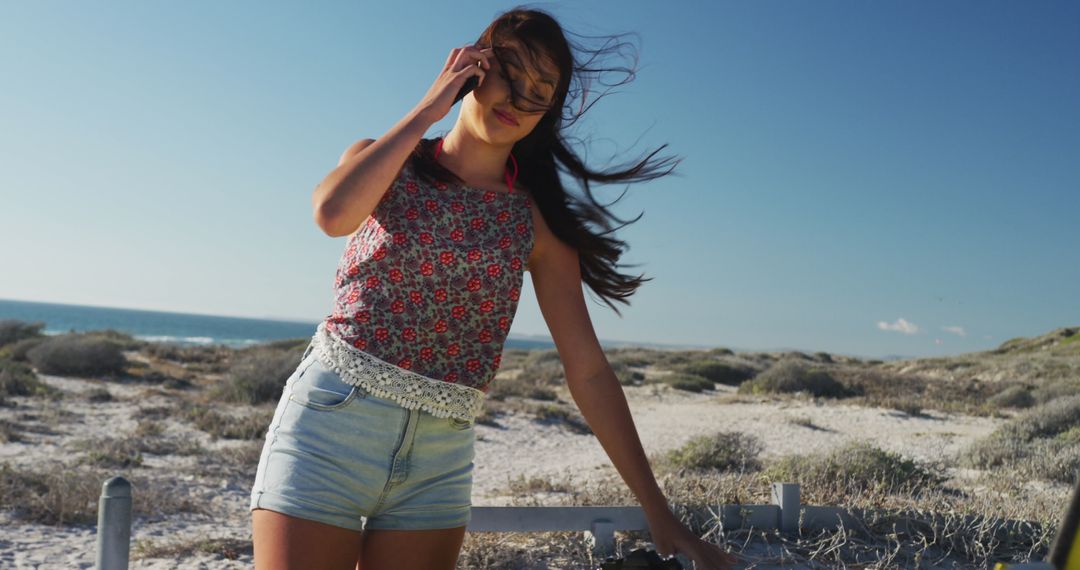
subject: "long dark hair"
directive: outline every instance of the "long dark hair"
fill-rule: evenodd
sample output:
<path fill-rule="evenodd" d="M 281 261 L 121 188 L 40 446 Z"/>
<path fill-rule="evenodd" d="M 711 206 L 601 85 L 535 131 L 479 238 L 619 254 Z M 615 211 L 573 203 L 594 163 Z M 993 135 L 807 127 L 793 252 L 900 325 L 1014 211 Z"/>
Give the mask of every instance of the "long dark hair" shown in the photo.
<path fill-rule="evenodd" d="M 540 69 L 536 62 L 544 58 L 557 66 L 560 74 L 552 103 L 532 132 L 514 145 L 512 152 L 519 168 L 519 179 L 528 190 L 554 235 L 578 251 L 582 279 L 617 315 L 622 316 L 612 300 L 629 305 L 628 297 L 649 278 L 620 273 L 616 268 L 629 266 L 617 262 L 628 244 L 612 236 L 615 231 L 641 218 L 643 212 L 630 220 L 619 219 L 606 208 L 623 196 L 604 206 L 596 200 L 588 183 L 641 182 L 669 175 L 681 159 L 668 157 L 654 165 L 650 161 L 666 144 L 650 153 L 645 159 L 624 170 L 593 171 L 569 147 L 562 131 L 570 126 L 606 93 L 585 106 L 590 76 L 607 71 L 625 71 L 627 78 L 608 87 L 616 87 L 634 79 L 634 69 L 592 67 L 592 61 L 600 54 L 618 51 L 625 43 L 595 50 L 586 50 L 568 40 L 561 25 L 546 12 L 519 6 L 501 14 L 487 27 L 476 42 L 477 47 L 496 47 L 495 54 L 502 65 L 498 46 L 518 46 L 521 54 L 529 59 L 527 66 L 533 70 Z M 434 139 L 422 139 L 410 158 L 417 174 L 427 180 L 462 180 L 434 160 Z M 584 191 L 582 196 L 570 194 L 564 188 L 559 176 L 560 171 L 567 172 L 579 181 Z M 513 105 L 524 112 L 532 105 L 527 96 L 518 92 L 513 82 L 509 82 Z M 575 51 L 592 53 L 592 57 L 580 64 L 570 48 Z M 571 101 L 578 98 L 580 102 L 575 113 Z M 577 88 L 571 91 L 571 84 L 576 82 Z"/>

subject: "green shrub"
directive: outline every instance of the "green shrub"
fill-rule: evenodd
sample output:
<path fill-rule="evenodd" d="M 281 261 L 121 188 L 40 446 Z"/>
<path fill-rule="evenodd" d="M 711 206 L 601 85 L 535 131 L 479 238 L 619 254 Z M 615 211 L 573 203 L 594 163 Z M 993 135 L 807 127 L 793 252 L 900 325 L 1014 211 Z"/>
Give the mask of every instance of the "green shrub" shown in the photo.
<path fill-rule="evenodd" d="M 9 396 L 58 396 L 60 392 L 40 380 L 31 367 L 23 363 L 10 360 L 0 360 L 0 401 Z"/>
<path fill-rule="evenodd" d="M 20 320 L 12 319 L 2 319 L 0 322 L 0 347 L 23 340 L 40 337 L 42 336 L 42 330 L 45 326 L 45 322 L 38 322 L 28 323 Z"/>
<path fill-rule="evenodd" d="M 260 349 L 274 351 L 297 352 L 302 353 L 311 342 L 311 338 L 298 338 L 294 339 L 284 339 L 265 342 L 249 348 L 245 350 L 258 350 Z"/>
<path fill-rule="evenodd" d="M 120 346 L 111 340 L 94 335 L 74 333 L 51 337 L 29 350 L 26 354 L 28 360 L 41 372 L 47 374 L 85 376 L 118 375 L 123 373 L 128 364 Z"/>
<path fill-rule="evenodd" d="M 638 348 L 618 348 L 605 351 L 605 354 L 608 360 L 613 366 L 617 363 L 631 367 L 640 367 L 649 365 L 657 360 L 656 351 Z"/>
<path fill-rule="evenodd" d="M 1035 404 L 1035 399 L 1028 387 L 1020 385 L 1012 385 L 1005 388 L 989 398 L 987 403 L 996 408 L 1028 408 Z"/>
<path fill-rule="evenodd" d="M 740 432 L 718 432 L 711 435 L 696 436 L 679 448 L 668 452 L 665 459 L 669 465 L 677 469 L 729 471 L 757 471 L 762 467 L 758 457 L 764 448 L 759 438 L 751 434 L 744 434 Z"/>
<path fill-rule="evenodd" d="M 836 380 L 832 376 L 826 369 L 809 365 L 794 358 L 783 358 L 752 379 L 741 384 L 737 392 L 750 394 L 773 393 L 786 393 L 805 392 L 813 396 L 838 398 L 853 395 L 852 391 Z"/>
<path fill-rule="evenodd" d="M 1028 456 L 1029 448 L 1029 443 L 1018 438 L 1013 434 L 995 432 L 989 436 L 975 441 L 970 444 L 959 453 L 957 457 L 958 463 L 963 467 L 982 469 L 990 469 L 1018 463 Z"/>
<path fill-rule="evenodd" d="M 591 435 L 593 432 L 585 419 L 578 413 L 567 406 L 562 406 L 551 403 L 546 403 L 534 407 L 535 417 L 540 420 L 552 421 L 563 424 L 574 432 L 585 435 Z"/>
<path fill-rule="evenodd" d="M 538 385 L 537 377 L 520 374 L 512 378 L 499 378 L 492 383 L 488 393 L 489 397 L 495 400 L 504 400 L 508 397 L 520 397 L 550 401 L 554 400 L 558 397 L 554 390 L 549 387 Z"/>
<path fill-rule="evenodd" d="M 223 383 L 215 386 L 211 390 L 211 396 L 222 401 L 249 404 L 258 404 L 280 400 L 286 382 L 300 364 L 304 348 L 295 348 L 291 350 L 249 349 L 239 354 L 228 370 Z"/>
<path fill-rule="evenodd" d="M 676 389 L 699 393 L 705 390 L 710 390 L 715 387 L 713 382 L 700 376 L 680 373 L 671 373 L 660 377 L 660 382 L 668 385 Z"/>
<path fill-rule="evenodd" d="M 841 483 L 855 489 L 865 490 L 884 487 L 888 492 L 901 492 L 906 489 L 936 486 L 944 481 L 945 477 L 903 456 L 880 449 L 866 442 L 851 442 L 826 454 L 784 456 L 776 460 L 763 471 L 763 476 L 768 480 L 806 484 L 815 481 Z"/>
<path fill-rule="evenodd" d="M 0 348 L 0 359 L 8 358 L 12 360 L 24 362 L 28 360 L 26 354 L 33 348 L 46 341 L 49 337 L 41 336 L 42 337 L 26 338 L 14 342 Z"/>
<path fill-rule="evenodd" d="M 150 342 L 141 350 L 150 357 L 184 363 L 215 364 L 223 362 L 233 355 L 233 349 L 220 345 L 186 345 L 174 342 Z"/>
<path fill-rule="evenodd" d="M 557 396 L 554 388 L 565 384 L 565 373 L 561 362 L 556 351 L 551 350 L 537 351 L 532 352 L 525 356 L 521 363 L 521 368 L 514 377 L 502 377 L 492 384 L 488 396 L 500 401 L 510 396 L 521 397 L 543 400 L 555 400 Z"/>
<path fill-rule="evenodd" d="M 645 377 L 643 372 L 632 370 L 625 362 L 617 361 L 609 364 L 621 385 L 636 385 L 641 383 Z"/>
<path fill-rule="evenodd" d="M 150 343 L 136 339 L 129 334 L 111 329 L 99 330 L 88 331 L 81 333 L 83 336 L 114 344 L 122 350 L 140 350 Z"/>
<path fill-rule="evenodd" d="M 736 386 L 753 377 L 753 372 L 744 368 L 735 366 L 716 360 L 695 360 L 682 365 L 677 368 L 677 372 L 703 377 L 713 382 L 731 386 Z"/>
<path fill-rule="evenodd" d="M 91 389 L 84 393 L 84 397 L 91 403 L 100 403 L 113 401 L 114 399 L 108 389 L 101 387 L 97 387 Z"/>
<path fill-rule="evenodd" d="M 1043 404 L 1062 398 L 1074 395 L 1080 393 L 1080 380 L 1074 379 L 1063 379 L 1045 384 L 1036 388 L 1032 391 L 1032 395 L 1036 403 Z"/>
<path fill-rule="evenodd" d="M 11 421 L 1 418 L 0 419 L 0 443 L 10 443 L 23 441 L 21 426 Z"/>

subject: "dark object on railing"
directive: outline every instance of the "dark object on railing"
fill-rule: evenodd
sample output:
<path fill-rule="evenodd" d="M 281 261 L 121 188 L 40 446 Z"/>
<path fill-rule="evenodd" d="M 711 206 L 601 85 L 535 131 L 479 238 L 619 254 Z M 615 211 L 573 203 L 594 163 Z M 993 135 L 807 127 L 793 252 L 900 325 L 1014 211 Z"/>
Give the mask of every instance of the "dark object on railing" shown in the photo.
<path fill-rule="evenodd" d="M 675 558 L 664 560 L 653 550 L 640 548 L 633 551 L 624 558 L 607 558 L 601 565 L 599 570 L 629 570 L 633 569 L 666 570 L 684 570 L 682 564 Z"/>

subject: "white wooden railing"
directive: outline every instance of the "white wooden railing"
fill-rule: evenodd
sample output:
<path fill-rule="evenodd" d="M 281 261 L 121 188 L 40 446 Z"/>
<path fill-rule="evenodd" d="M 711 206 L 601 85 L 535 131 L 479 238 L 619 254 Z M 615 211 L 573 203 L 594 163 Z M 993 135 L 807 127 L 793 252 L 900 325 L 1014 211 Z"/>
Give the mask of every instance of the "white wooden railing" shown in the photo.
<path fill-rule="evenodd" d="M 605 557 L 614 554 L 614 531 L 648 531 L 648 524 L 643 510 L 636 506 L 570 506 L 546 507 L 474 506 L 466 530 L 470 532 L 516 532 L 583 531 L 596 556 Z M 752 528 L 793 533 L 800 529 L 821 530 L 842 526 L 850 528 L 858 524 L 858 516 L 840 507 L 801 505 L 799 485 L 792 483 L 772 483 L 772 504 L 762 505 L 719 505 L 706 509 L 709 517 L 718 519 L 723 529 Z M 97 570 L 126 570 L 128 566 L 131 528 L 131 485 L 121 477 L 113 477 L 104 483 L 99 505 L 97 544 Z M 1009 566 L 1013 569 L 1053 570 L 1052 566 L 1042 563 Z"/>

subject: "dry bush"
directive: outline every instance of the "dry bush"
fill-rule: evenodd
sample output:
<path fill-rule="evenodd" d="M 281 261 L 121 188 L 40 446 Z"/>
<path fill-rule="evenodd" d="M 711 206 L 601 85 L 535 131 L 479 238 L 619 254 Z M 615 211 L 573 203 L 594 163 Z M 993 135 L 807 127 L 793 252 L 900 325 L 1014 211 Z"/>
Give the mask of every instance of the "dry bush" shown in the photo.
<path fill-rule="evenodd" d="M 154 358 L 171 361 L 187 365 L 193 364 L 206 365 L 220 365 L 228 361 L 233 356 L 233 349 L 223 345 L 188 345 L 172 342 L 153 342 L 147 344 L 141 351 L 145 354 Z"/>
<path fill-rule="evenodd" d="M 1057 399 L 1078 394 L 1080 394 L 1080 378 L 1073 377 L 1073 378 L 1059 380 L 1048 382 L 1036 388 L 1032 392 L 1032 396 L 1037 404 L 1044 404 Z"/>
<path fill-rule="evenodd" d="M 499 427 L 499 416 L 507 414 L 521 414 L 529 418 L 533 421 L 562 426 L 575 433 L 582 434 L 592 434 L 591 428 L 575 406 L 562 401 L 540 402 L 516 398 L 511 398 L 504 401 L 486 399 L 484 406 L 483 423 L 479 417 L 477 423 Z"/>
<path fill-rule="evenodd" d="M 788 357 L 778 361 L 763 372 L 740 385 L 738 392 L 742 394 L 787 393 L 805 392 L 816 397 L 840 398 L 856 394 L 853 390 L 845 386 L 834 378 L 828 369 L 820 366 L 809 365 L 794 357 Z"/>
<path fill-rule="evenodd" d="M 143 461 L 141 441 L 131 437 L 98 437 L 80 440 L 76 440 L 71 443 L 72 448 L 85 452 L 82 462 L 108 468 L 128 468 L 141 466 Z"/>
<path fill-rule="evenodd" d="M 852 442 L 825 454 L 799 455 L 786 456 L 773 461 L 761 475 L 771 480 L 800 483 L 813 480 L 834 482 L 846 489 L 867 489 L 878 488 L 887 493 L 903 493 L 910 489 L 923 490 L 939 486 L 946 479 L 943 475 L 913 460 L 863 442 Z"/>
<path fill-rule="evenodd" d="M 501 401 L 511 397 L 521 397 L 549 401 L 557 399 L 556 388 L 565 384 L 563 367 L 556 350 L 533 350 L 524 355 L 520 362 L 520 370 L 514 377 L 501 377 L 493 382 L 488 393 L 490 399 Z"/>
<path fill-rule="evenodd" d="M 191 473 L 201 477 L 219 477 L 253 479 L 256 472 L 264 443 L 264 440 L 248 440 L 238 442 L 234 445 L 219 448 L 213 452 L 199 455 Z"/>
<path fill-rule="evenodd" d="M 0 418 L 0 443 L 11 443 L 23 441 L 21 426 L 7 419 Z"/>
<path fill-rule="evenodd" d="M 523 474 L 519 474 L 516 478 L 509 480 L 505 488 L 505 494 L 517 496 L 531 494 L 539 492 L 549 493 L 558 492 L 567 492 L 569 488 L 562 484 L 552 481 L 550 477 L 534 476 L 526 478 Z"/>
<path fill-rule="evenodd" d="M 162 540 L 142 539 L 134 541 L 131 548 L 131 560 L 162 558 L 178 561 L 197 555 L 212 555 L 221 559 L 236 560 L 244 555 L 253 556 L 253 546 L 252 541 L 225 537 L 212 537 L 204 535 L 199 535 L 194 537 L 166 539 Z"/>
<path fill-rule="evenodd" d="M 251 404 L 258 404 L 278 401 L 281 397 L 285 384 L 301 362 L 303 347 L 286 350 L 261 347 L 257 349 L 247 349 L 239 354 L 230 365 L 224 382 L 211 388 L 210 395 L 213 399 L 228 402 Z"/>
<path fill-rule="evenodd" d="M 1008 468 L 1021 476 L 1072 484 L 1080 471 L 1080 395 L 1073 395 L 1033 407 L 1000 427 L 988 436 L 971 444 L 959 454 L 960 465 L 981 469 Z"/>
<path fill-rule="evenodd" d="M 187 402 L 183 402 L 179 407 L 179 417 L 191 423 L 200 430 L 209 434 L 215 439 L 221 438 L 230 439 L 242 439 L 249 440 L 262 438 L 265 434 L 273 417 L 275 409 L 260 407 L 242 409 L 229 413 L 209 405 Z"/>
<path fill-rule="evenodd" d="M 490 399 L 501 401 L 511 397 L 521 397 L 549 401 L 557 399 L 556 391 L 550 386 L 538 375 L 523 372 L 514 377 L 507 377 L 499 378 L 492 383 L 488 395 Z"/>
<path fill-rule="evenodd" d="M 937 485 L 935 474 L 884 453 L 836 453 L 834 458 L 848 463 L 847 471 L 861 476 L 838 477 L 835 469 L 813 467 L 812 462 L 799 480 L 802 504 L 843 507 L 856 516 L 857 525 L 816 531 L 803 529 L 793 535 L 731 523 L 722 526 L 716 515 L 716 505 L 769 504 L 773 479 L 768 475 L 782 459 L 769 465 L 763 473 L 678 470 L 661 474 L 657 481 L 677 517 L 697 535 L 729 551 L 742 554 L 746 563 L 801 565 L 812 567 L 847 567 L 851 565 L 874 567 L 986 567 L 990 561 L 1022 562 L 1045 557 L 1056 530 L 1056 517 L 1060 516 L 1060 501 L 1016 501 L 1015 486 L 1005 490 L 1001 478 L 989 479 L 993 492 L 969 496 Z M 496 567 L 511 568 L 520 559 L 520 567 L 594 567 L 595 562 L 587 551 L 574 548 L 582 533 L 468 533 L 462 559 L 468 564 L 490 563 Z M 636 500 L 621 479 L 575 481 L 572 473 L 563 481 L 531 486 L 569 489 L 564 495 L 547 498 L 565 505 L 638 505 Z M 616 533 L 617 554 L 623 555 L 627 549 L 641 546 L 648 532 Z M 906 472 L 907 484 L 888 484 L 896 478 L 884 473 L 882 467 Z M 515 505 L 540 505 L 535 497 L 522 496 L 512 499 Z M 764 544 L 769 544 L 772 555 L 760 555 Z"/>
<path fill-rule="evenodd" d="M 504 348 L 500 362 L 500 370 L 514 369 L 520 367 L 528 356 L 532 351 L 528 349 L 514 348 Z"/>
<path fill-rule="evenodd" d="M 98 501 L 104 482 L 116 474 L 96 469 L 81 468 L 57 463 L 28 468 L 17 467 L 5 462 L 0 465 L 0 504 L 17 519 L 29 523 L 52 525 L 75 524 L 91 524 L 97 521 Z M 175 493 L 166 483 L 159 480 L 119 473 L 132 484 L 133 494 L 132 512 L 134 516 L 165 516 L 182 512 L 207 514 L 204 501 L 195 500 Z"/>

